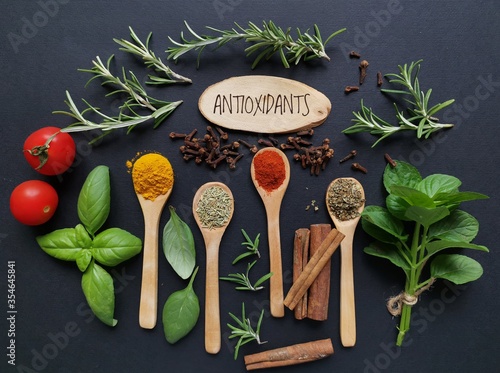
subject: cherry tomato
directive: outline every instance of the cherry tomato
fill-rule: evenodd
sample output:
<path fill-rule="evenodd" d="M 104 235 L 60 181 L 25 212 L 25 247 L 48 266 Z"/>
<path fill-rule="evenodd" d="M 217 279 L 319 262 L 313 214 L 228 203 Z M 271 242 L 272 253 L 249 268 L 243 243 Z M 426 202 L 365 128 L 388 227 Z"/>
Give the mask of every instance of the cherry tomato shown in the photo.
<path fill-rule="evenodd" d="M 44 127 L 32 133 L 25 141 L 23 149 L 24 155 L 31 167 L 43 175 L 58 175 L 66 171 L 72 164 L 74 160 L 76 151 L 75 143 L 73 139 L 68 133 L 60 132 L 60 128 L 56 127 Z"/>
<path fill-rule="evenodd" d="M 48 221 L 55 213 L 58 203 L 58 195 L 54 188 L 46 182 L 38 180 L 29 180 L 20 184 L 12 191 L 10 199 L 10 208 L 11 212 L 16 219 L 23 224 L 32 226 L 42 224 Z"/>

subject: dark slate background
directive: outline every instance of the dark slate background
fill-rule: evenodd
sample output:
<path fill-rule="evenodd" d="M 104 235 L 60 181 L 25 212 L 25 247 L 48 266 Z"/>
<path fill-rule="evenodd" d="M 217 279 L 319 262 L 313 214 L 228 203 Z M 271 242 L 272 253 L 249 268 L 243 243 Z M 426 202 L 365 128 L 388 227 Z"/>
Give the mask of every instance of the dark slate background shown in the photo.
<path fill-rule="evenodd" d="M 332 338 L 336 353 L 328 359 L 306 365 L 278 369 L 274 372 L 409 372 L 496 372 L 499 351 L 498 290 L 498 160 L 500 72 L 499 2 L 493 0 L 469 1 L 279 1 L 136 1 L 20 0 L 4 5 L 0 13 L 1 135 L 0 269 L 3 316 L 0 335 L 3 351 L 0 371 L 11 372 L 242 372 L 244 354 L 322 338 Z M 384 261 L 363 254 L 362 249 L 370 240 L 360 228 L 356 233 L 354 258 L 358 334 L 355 348 L 342 348 L 339 336 L 339 253 L 333 259 L 329 318 L 327 322 L 296 321 L 289 310 L 283 320 L 265 316 L 261 334 L 267 345 L 246 344 L 235 362 L 232 356 L 233 341 L 228 342 L 228 312 L 239 313 L 243 301 L 253 322 L 262 308 L 267 309 L 267 291 L 252 294 L 234 291 L 232 284 L 221 283 L 222 350 L 215 357 L 204 352 L 203 313 L 194 331 L 176 345 L 166 343 L 160 322 L 154 330 L 142 330 L 137 323 L 142 259 L 140 255 L 111 270 L 115 278 L 117 327 L 111 328 L 92 318 L 80 288 L 81 274 L 73 263 L 62 262 L 45 255 L 34 242 L 37 235 L 77 224 L 76 199 L 84 179 L 95 166 L 103 164 L 111 167 L 112 207 L 107 227 L 118 226 L 142 237 L 143 219 L 124 163 L 141 150 L 159 150 L 171 160 L 176 174 L 174 190 L 169 202 L 190 225 L 195 236 L 200 270 L 194 286 L 203 307 L 204 297 L 204 250 L 201 236 L 190 213 L 192 197 L 200 184 L 215 180 L 226 182 L 235 196 L 236 212 L 222 243 L 220 259 L 220 275 L 242 269 L 231 267 L 231 261 L 241 250 L 241 227 L 254 236 L 261 231 L 263 258 L 255 268 L 254 276 L 265 273 L 268 263 L 264 209 L 249 177 L 250 156 L 245 157 L 233 173 L 223 166 L 215 171 L 182 161 L 177 145 L 168 138 L 170 131 L 185 132 L 197 127 L 202 133 L 207 123 L 197 110 L 197 100 L 206 87 L 227 77 L 250 74 L 264 74 L 295 79 L 324 92 L 332 102 L 332 113 L 312 138 L 317 142 L 330 137 L 337 155 L 324 173 L 314 178 L 293 163 L 291 181 L 283 202 L 281 230 L 285 293 L 291 285 L 293 230 L 330 221 L 322 201 L 318 212 L 304 210 L 311 200 L 323 201 L 328 182 L 339 176 L 355 176 L 363 183 L 369 204 L 382 205 L 385 197 L 381 181 L 385 152 L 416 165 L 423 175 L 446 172 L 463 180 L 463 189 L 488 194 L 491 200 L 466 203 L 462 208 L 478 218 L 481 228 L 475 242 L 490 247 L 491 253 L 469 252 L 484 265 L 484 275 L 478 281 L 458 287 L 440 282 L 415 305 L 413 330 L 403 350 L 394 348 L 397 321 L 385 310 L 385 299 L 401 290 L 404 282 L 402 274 Z M 118 103 L 103 97 L 107 91 L 96 82 L 84 88 L 89 76 L 76 70 L 90 67 L 93 58 L 116 54 L 115 71 L 124 65 L 143 79 L 146 71 L 138 60 L 119 51 L 112 38 L 128 38 L 128 26 L 132 26 L 141 38 L 153 31 L 152 48 L 164 58 L 169 35 L 178 40 L 185 19 L 199 33 L 207 25 L 223 29 L 253 21 L 272 20 L 283 27 L 307 29 L 317 23 L 325 36 L 342 27 L 349 29 L 329 43 L 327 50 L 333 61 L 315 61 L 285 70 L 277 58 L 250 70 L 252 59 L 245 58 L 243 42 L 203 54 L 201 68 L 196 69 L 195 54 L 188 55 L 173 69 L 193 79 L 193 85 L 149 89 L 154 97 L 185 102 L 157 131 L 149 123 L 127 135 L 119 131 L 95 148 L 88 148 L 86 134 L 74 135 L 79 154 L 73 168 L 61 177 L 49 178 L 38 175 L 25 162 L 21 150 L 24 139 L 34 130 L 47 125 L 67 126 L 70 119 L 51 112 L 64 109 L 65 90 L 69 90 L 77 103 L 83 97 L 109 113 Z M 374 138 L 367 134 L 348 137 L 340 132 L 348 126 L 362 99 L 383 118 L 394 118 L 392 102 L 377 91 L 375 72 L 397 72 L 397 65 L 422 59 L 421 87 L 433 88 L 432 103 L 454 98 L 456 102 L 440 116 L 457 126 L 426 141 L 418 141 L 410 134 L 395 136 L 371 149 Z M 20 226 L 8 212 L 9 193 L 17 184 L 29 179 L 48 180 L 60 194 L 60 205 L 54 219 L 42 227 Z M 7 365 L 8 330 L 6 277 L 8 259 L 16 262 L 16 368 Z M 159 300 L 160 308 L 170 293 L 185 286 L 160 253 Z M 343 86 L 357 82 L 359 61 L 346 57 L 350 49 L 358 50 L 370 63 L 368 79 L 357 94 L 344 95 Z M 358 161 L 368 168 L 368 175 L 357 173 L 337 161 L 352 149 L 358 149 Z M 256 142 L 258 135 L 232 134 Z M 162 228 L 168 219 L 167 209 L 162 218 Z"/>

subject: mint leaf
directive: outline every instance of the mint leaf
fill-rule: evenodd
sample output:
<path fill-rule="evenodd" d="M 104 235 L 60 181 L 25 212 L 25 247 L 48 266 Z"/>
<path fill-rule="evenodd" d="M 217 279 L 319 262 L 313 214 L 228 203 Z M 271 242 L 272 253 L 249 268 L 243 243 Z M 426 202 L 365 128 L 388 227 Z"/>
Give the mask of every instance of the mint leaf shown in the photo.
<path fill-rule="evenodd" d="M 171 215 L 169 220 L 165 226 L 163 232 L 163 250 L 166 258 L 174 270 L 181 278 L 186 279 L 191 275 L 195 266 L 195 262 L 196 256 L 194 238 L 188 225 L 178 217 L 174 209 L 171 205 L 169 208 Z"/>
<path fill-rule="evenodd" d="M 416 189 L 404 186 L 397 186 L 395 185 L 391 187 L 391 194 L 402 198 L 409 204 L 412 206 L 417 206 L 429 208 L 433 208 L 437 206 L 432 199 L 424 193 Z"/>
<path fill-rule="evenodd" d="M 384 242 L 395 242 L 391 239 L 388 239 L 386 235 L 374 229 L 374 226 L 379 228 L 384 232 L 402 241 L 407 241 L 408 236 L 404 231 L 404 225 L 402 222 L 395 218 L 384 208 L 376 206 L 367 206 L 362 213 L 362 220 L 363 227 L 368 229 L 367 233 L 373 235 L 375 238 L 380 239 Z M 371 224 L 366 224 L 367 222 Z"/>
<path fill-rule="evenodd" d="M 82 249 L 82 248 L 77 239 L 76 230 L 75 228 L 64 228 L 36 238 L 37 242 L 43 251 L 55 258 L 67 261 L 76 261 L 79 253 Z"/>
<path fill-rule="evenodd" d="M 89 233 L 93 235 L 99 230 L 106 220 L 109 214 L 110 208 L 110 185 L 109 170 L 107 166 L 98 166 L 89 173 L 80 192 L 78 200 L 78 215 L 81 221 Z"/>
<path fill-rule="evenodd" d="M 460 192 L 456 192 L 446 193 L 438 193 L 434 198 L 437 205 L 457 205 L 462 202 L 471 201 L 475 200 L 488 199 L 489 197 L 483 194 L 475 192 Z"/>
<path fill-rule="evenodd" d="M 396 218 L 403 221 L 407 221 L 409 220 L 405 215 L 407 210 L 410 206 L 410 204 L 400 197 L 389 194 L 386 199 L 386 206 L 389 212 Z"/>
<path fill-rule="evenodd" d="M 405 213 L 405 217 L 420 224 L 427 228 L 433 224 L 441 220 L 446 217 L 450 214 L 449 210 L 445 207 L 438 207 L 429 209 L 424 207 L 414 206 L 410 206 Z"/>
<path fill-rule="evenodd" d="M 479 222 L 473 216 L 466 212 L 461 210 L 453 210 L 449 216 L 431 226 L 428 233 L 429 239 L 438 238 L 444 240 L 455 241 L 470 242 L 477 236 L 479 229 Z"/>
<path fill-rule="evenodd" d="M 387 244 L 377 243 L 373 242 L 368 246 L 364 248 L 364 252 L 370 255 L 386 259 L 398 267 L 402 268 L 406 273 L 410 271 L 410 265 L 400 253 L 396 246 Z"/>
<path fill-rule="evenodd" d="M 418 170 L 413 166 L 403 161 L 397 161 L 397 167 L 392 167 L 389 165 L 386 166 L 383 176 L 383 183 L 388 193 L 391 193 L 391 187 L 395 185 L 400 186 L 404 186 L 412 188 L 416 188 L 418 184 L 422 179 L 422 178 Z"/>
<path fill-rule="evenodd" d="M 486 252 L 490 252 L 487 247 L 466 242 L 462 242 L 442 240 L 437 240 L 435 241 L 429 242 L 426 246 L 428 257 L 435 254 L 440 251 L 451 248 L 461 248 L 477 250 Z"/>
<path fill-rule="evenodd" d="M 111 276 L 101 267 L 92 260 L 84 273 L 83 273 L 81 285 L 85 296 L 90 307 L 95 315 L 105 324 L 110 326 L 114 326 L 118 323 L 113 317 L 115 300 L 113 280 Z"/>
<path fill-rule="evenodd" d="M 463 183 L 457 178 L 449 175 L 441 174 L 434 174 L 428 176 L 418 183 L 416 188 L 426 194 L 432 199 L 436 194 L 441 193 L 448 193 L 458 191 L 459 186 Z"/>
<path fill-rule="evenodd" d="M 139 254 L 142 249 L 142 242 L 139 238 L 124 230 L 117 228 L 110 228 L 100 233 L 95 237 L 91 251 L 94 258 L 100 263 L 107 266 L 114 266 Z"/>
<path fill-rule="evenodd" d="M 483 273 L 482 266 L 475 260 L 466 256 L 455 254 L 449 255 L 440 255 L 433 260 L 430 267 L 431 275 L 432 277 L 446 279 L 458 285 L 477 280 Z"/>

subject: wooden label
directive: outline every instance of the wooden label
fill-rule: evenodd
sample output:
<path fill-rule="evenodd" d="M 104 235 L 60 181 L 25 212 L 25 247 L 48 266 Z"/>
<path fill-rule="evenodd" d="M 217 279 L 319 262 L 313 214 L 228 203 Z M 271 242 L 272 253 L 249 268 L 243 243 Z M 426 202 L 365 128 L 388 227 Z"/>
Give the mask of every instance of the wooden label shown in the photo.
<path fill-rule="evenodd" d="M 284 133 L 293 132 L 320 125 L 325 121 L 331 110 L 331 102 L 324 94 L 309 86 L 298 81 L 277 77 L 257 75 L 235 77 L 227 79 L 208 87 L 200 97 L 198 104 L 202 115 L 209 121 L 227 129 L 247 131 L 261 133 Z"/>

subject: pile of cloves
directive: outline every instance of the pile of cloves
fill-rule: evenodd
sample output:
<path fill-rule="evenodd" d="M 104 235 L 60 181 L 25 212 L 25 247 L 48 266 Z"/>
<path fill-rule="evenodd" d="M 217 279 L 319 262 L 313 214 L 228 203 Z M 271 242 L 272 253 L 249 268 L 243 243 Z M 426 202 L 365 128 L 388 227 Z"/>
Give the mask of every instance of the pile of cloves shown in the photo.
<path fill-rule="evenodd" d="M 172 139 L 184 139 L 184 144 L 179 149 L 183 155 L 183 159 L 187 161 L 193 160 L 197 164 L 206 164 L 210 167 L 215 169 L 221 163 L 227 163 L 230 169 L 236 169 L 236 164 L 244 155 L 238 151 L 240 144 L 238 141 L 229 141 L 229 135 L 220 128 L 217 127 L 207 126 L 205 135 L 201 138 L 195 137 L 198 129 L 194 129 L 191 133 L 187 134 L 171 132 L 169 136 Z"/>
<path fill-rule="evenodd" d="M 288 137 L 287 142 L 279 145 L 280 150 L 294 150 L 295 152 L 293 156 L 294 160 L 300 163 L 303 169 L 310 168 L 310 174 L 318 176 L 322 170 L 325 170 L 327 164 L 334 154 L 334 150 L 330 146 L 330 140 L 327 138 L 323 139 L 322 144 L 318 146 L 316 146 L 310 141 L 303 138 L 305 136 L 311 136 L 314 132 L 313 128 L 296 133 L 296 136 L 292 136 Z"/>

